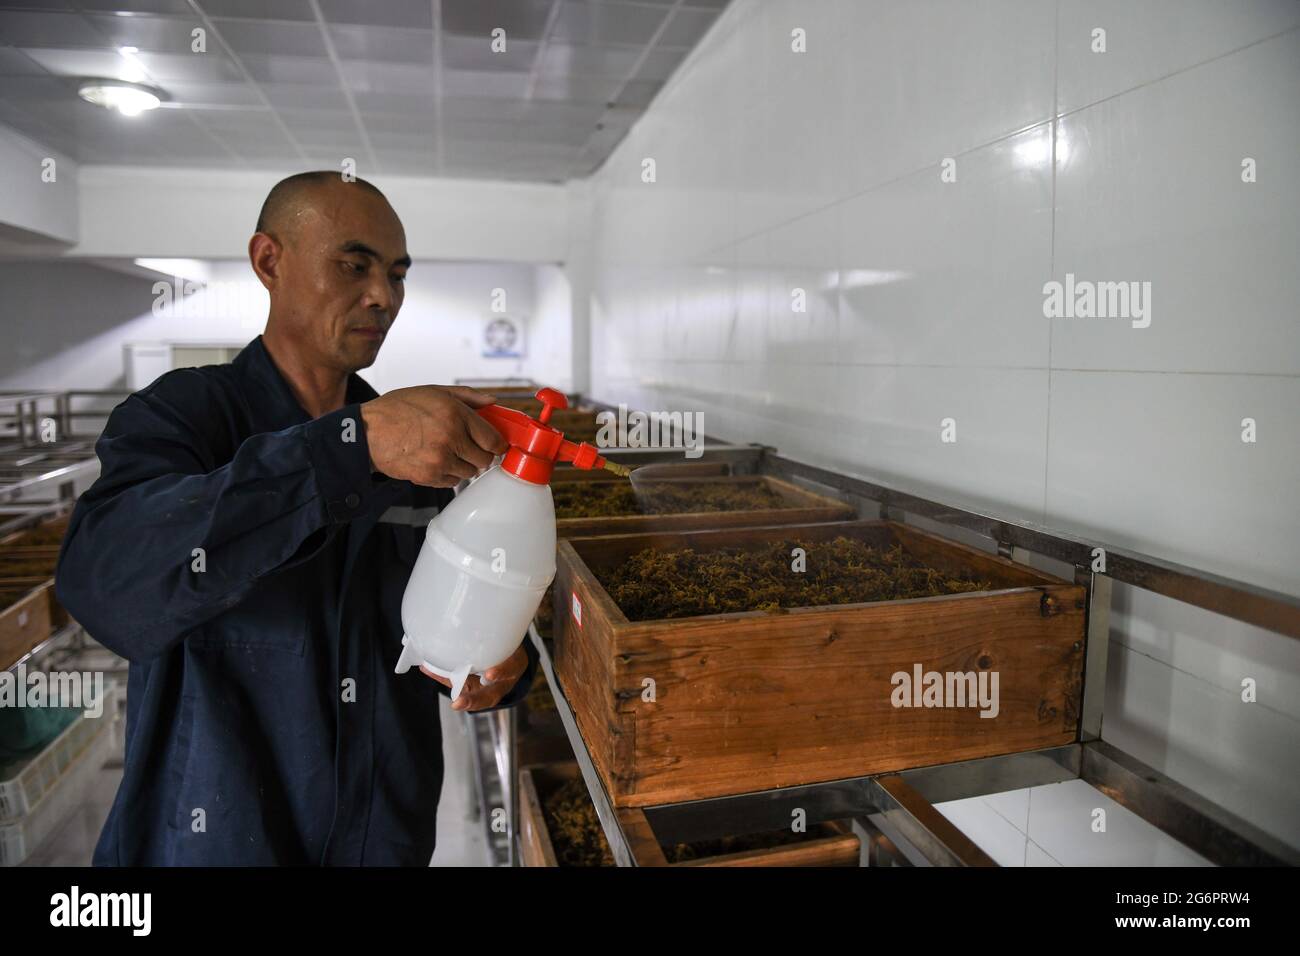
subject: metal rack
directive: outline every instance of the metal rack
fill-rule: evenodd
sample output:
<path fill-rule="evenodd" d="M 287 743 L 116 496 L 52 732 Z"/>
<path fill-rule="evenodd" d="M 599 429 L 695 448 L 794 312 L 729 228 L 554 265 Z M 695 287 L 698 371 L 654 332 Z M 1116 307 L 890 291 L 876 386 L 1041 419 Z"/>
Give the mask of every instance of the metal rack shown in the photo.
<path fill-rule="evenodd" d="M 1291 637 L 1300 638 L 1300 599 L 1123 549 L 1112 548 L 1030 523 L 1004 519 L 940 502 L 862 477 L 844 474 L 777 455 L 776 449 L 759 445 L 708 446 L 707 460 L 730 462 L 733 472 L 774 475 L 856 505 L 861 516 L 908 523 L 1026 564 L 1033 562 L 1088 586 L 1087 643 L 1078 741 L 1067 746 L 794 787 L 642 808 L 655 837 L 665 844 L 780 827 L 789 819 L 792 806 L 806 810 L 808 823 L 851 818 L 864 841 L 868 865 L 992 865 L 992 860 L 933 805 L 938 803 L 1075 779 L 1083 780 L 1195 852 L 1219 865 L 1300 865 L 1300 852 L 1101 739 L 1110 627 L 1112 583 L 1117 581 Z M 623 866 L 638 865 L 636 847 L 646 836 L 632 831 L 605 791 L 556 676 L 548 643 L 530 626 L 528 637 L 537 649 L 561 719 L 616 861 Z M 681 460 L 681 449 L 618 449 L 606 454 L 626 464 Z M 498 761 L 514 775 L 512 738 L 498 741 Z M 1091 571 L 1096 547 L 1106 549 L 1106 573 Z"/>
<path fill-rule="evenodd" d="M 86 407 L 84 403 L 123 398 L 127 392 L 108 390 L 77 390 L 57 392 L 0 392 L 0 507 L 0 533 L 23 526 L 23 518 L 36 513 L 36 521 L 49 501 L 70 502 L 75 497 L 77 485 L 93 478 L 99 469 L 93 446 L 99 429 L 93 426 L 89 432 L 78 430 L 90 419 L 97 425 L 109 412 L 105 408 Z"/>

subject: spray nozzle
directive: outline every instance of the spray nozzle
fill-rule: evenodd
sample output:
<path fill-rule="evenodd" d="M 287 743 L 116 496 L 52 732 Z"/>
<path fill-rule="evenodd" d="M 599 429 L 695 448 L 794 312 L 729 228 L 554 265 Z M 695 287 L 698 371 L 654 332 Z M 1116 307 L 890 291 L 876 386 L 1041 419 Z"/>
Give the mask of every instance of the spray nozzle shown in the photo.
<path fill-rule="evenodd" d="M 497 429 L 510 446 L 501 464 L 504 470 L 525 480 L 540 484 L 549 482 L 556 461 L 570 462 L 576 467 L 584 469 L 603 468 L 619 473 L 627 470 L 604 459 L 593 445 L 565 440 L 562 433 L 548 424 L 554 410 L 568 408 L 568 398 L 560 391 L 544 387 L 535 394 L 543 406 L 536 420 L 524 412 L 495 405 L 477 409 L 477 413 Z"/>

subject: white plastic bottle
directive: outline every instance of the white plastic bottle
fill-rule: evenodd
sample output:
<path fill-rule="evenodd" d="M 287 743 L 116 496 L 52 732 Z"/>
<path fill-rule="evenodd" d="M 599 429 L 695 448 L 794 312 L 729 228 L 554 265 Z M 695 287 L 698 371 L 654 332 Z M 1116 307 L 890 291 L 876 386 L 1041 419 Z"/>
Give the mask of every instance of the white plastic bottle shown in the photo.
<path fill-rule="evenodd" d="M 472 482 L 429 523 L 423 545 L 405 591 L 402 605 L 403 649 L 395 671 L 403 673 L 418 664 L 451 681 L 451 699 L 458 697 L 470 673 L 480 674 L 507 659 L 519 647 L 555 573 L 555 513 L 549 481 L 555 461 L 570 461 L 582 468 L 605 467 L 625 475 L 626 470 L 605 461 L 591 445 L 566 442 L 561 433 L 546 424 L 554 407 L 567 407 L 565 395 L 549 388 L 536 393 L 544 405 L 538 421 L 521 412 L 494 405 L 477 411 L 504 435 L 511 447 L 502 460 Z"/>
<path fill-rule="evenodd" d="M 424 664 L 428 669 L 452 681 L 452 698 L 457 697 L 470 672 L 480 674 L 514 653 L 555 574 L 555 516 L 550 485 L 533 483 L 504 471 L 499 463 L 471 482 L 428 526 L 424 544 L 403 596 L 402 619 L 406 634 L 397 672 L 404 672 L 413 664 Z"/>

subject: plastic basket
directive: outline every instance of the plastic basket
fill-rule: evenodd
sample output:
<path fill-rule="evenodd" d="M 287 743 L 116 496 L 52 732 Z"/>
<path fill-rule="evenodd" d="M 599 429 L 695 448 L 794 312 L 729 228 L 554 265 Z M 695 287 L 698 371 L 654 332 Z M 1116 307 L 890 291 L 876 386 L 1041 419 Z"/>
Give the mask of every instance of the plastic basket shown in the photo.
<path fill-rule="evenodd" d="M 66 728 L 42 751 L 24 763 L 19 763 L 9 769 L 5 778 L 0 780 L 0 825 L 30 813 L 49 790 L 57 784 L 66 770 L 96 737 L 102 725 L 111 725 L 117 716 L 117 685 L 111 682 L 105 687 L 102 717 L 97 718 L 79 717 Z"/>
<path fill-rule="evenodd" d="M 92 734 L 86 746 L 74 757 L 54 783 L 46 789 L 40 801 L 27 813 L 18 819 L 0 824 L 0 866 L 15 866 L 22 863 L 77 807 L 95 775 L 104 763 L 112 746 L 113 719 L 82 719 L 77 722 L 91 725 Z"/>

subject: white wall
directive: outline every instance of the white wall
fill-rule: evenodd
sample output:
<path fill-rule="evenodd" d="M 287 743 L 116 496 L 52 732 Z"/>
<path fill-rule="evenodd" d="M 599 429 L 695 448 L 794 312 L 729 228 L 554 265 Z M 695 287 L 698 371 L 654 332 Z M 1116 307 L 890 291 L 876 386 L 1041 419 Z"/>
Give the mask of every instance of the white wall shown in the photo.
<path fill-rule="evenodd" d="M 545 335 L 535 335 L 533 315 L 536 292 L 535 267 L 522 264 L 480 263 L 415 263 L 408 274 L 406 300 L 374 367 L 365 377 L 381 391 L 424 383 L 450 383 L 461 377 L 485 377 L 530 376 L 537 350 L 546 351 Z M 506 314 L 525 325 L 528 355 L 519 359 L 482 357 L 483 326 L 492 316 L 492 293 L 497 287 L 505 291 Z"/>
<path fill-rule="evenodd" d="M 0 169 L 5 170 L 5 188 L 0 190 L 0 252 L 26 244 L 47 244 L 57 248 L 76 241 L 79 226 L 78 165 L 60 153 L 50 149 L 5 126 L 0 125 Z"/>
<path fill-rule="evenodd" d="M 527 364 L 534 381 L 567 391 L 575 389 L 573 370 L 574 366 L 572 317 L 573 313 L 573 297 L 569 280 L 563 267 L 556 265 L 543 265 L 536 268 L 536 301 L 530 331 L 530 355 Z"/>
<path fill-rule="evenodd" d="M 1021 519 L 1041 522 L 1276 589 L 1300 594 L 1300 325 L 1297 321 L 1300 185 L 1290 171 L 1300 150 L 1300 4 L 1286 0 L 1057 0 L 736 0 L 594 179 L 593 395 L 705 413 L 710 435 L 776 444 L 784 453 Z M 1300 643 L 1118 588 L 1104 737 L 1291 843 L 1300 846 Z M 1185 852 L 1090 789 L 1062 785 L 950 806 L 1003 863 L 1194 862 Z M 1044 318 L 1043 283 L 1069 273 L 1090 281 L 1151 281 L 1152 321 Z M 1090 831 L 1092 806 L 1112 807 L 1108 834 Z M 1240 702 L 1242 678 L 1259 680 L 1259 703 Z M 1258 442 L 1240 441 L 1244 417 L 1258 421 Z M 941 419 L 956 419 L 957 442 L 941 443 Z M 1258 182 L 1242 183 L 1242 158 L 1257 160 Z M 793 29 L 806 30 L 807 53 L 790 52 Z M 791 312 L 793 289 L 807 290 L 807 313 Z M 1106 29 L 1107 53 L 1090 51 L 1096 27 Z M 641 181 L 644 158 L 656 160 L 657 182 Z M 956 182 L 941 181 L 943 159 L 955 160 Z"/>
<path fill-rule="evenodd" d="M 74 261 L 0 263 L 0 326 L 11 346 L 0 353 L 0 389 L 123 388 L 123 346 L 130 342 L 245 343 L 261 332 L 266 318 L 267 296 L 246 262 L 227 260 L 206 263 L 210 285 L 184 299 L 182 306 L 155 310 L 154 279 L 136 277 Z M 558 267 L 543 266 L 540 298 L 536 267 L 518 263 L 453 263 L 417 261 L 409 272 L 405 302 L 376 363 L 364 376 L 381 391 L 424 383 L 449 383 L 460 377 L 530 376 L 566 383 L 572 378 L 567 320 L 567 284 Z M 528 353 L 521 359 L 484 358 L 481 346 L 483 325 L 492 315 L 492 291 L 499 288 L 506 291 L 507 314 L 526 326 Z"/>
<path fill-rule="evenodd" d="M 153 257 L 242 258 L 265 195 L 283 175 L 266 171 L 85 166 L 79 172 L 81 232 L 69 254 L 80 257 Z M 373 178 L 402 219 L 413 259 L 552 262 L 564 259 L 566 239 L 566 189 L 560 185 L 383 176 Z"/>

